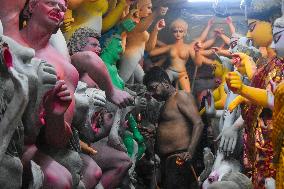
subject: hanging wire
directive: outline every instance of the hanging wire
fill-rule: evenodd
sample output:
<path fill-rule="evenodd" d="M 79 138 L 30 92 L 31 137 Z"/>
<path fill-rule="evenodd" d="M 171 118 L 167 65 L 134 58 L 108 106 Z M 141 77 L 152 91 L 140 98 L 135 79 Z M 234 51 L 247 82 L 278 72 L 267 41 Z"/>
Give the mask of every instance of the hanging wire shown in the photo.
<path fill-rule="evenodd" d="M 226 17 L 228 16 L 228 3 L 223 0 L 219 1 L 221 0 L 216 0 L 213 2 L 213 6 L 212 7 L 214 11 L 217 16 Z"/>

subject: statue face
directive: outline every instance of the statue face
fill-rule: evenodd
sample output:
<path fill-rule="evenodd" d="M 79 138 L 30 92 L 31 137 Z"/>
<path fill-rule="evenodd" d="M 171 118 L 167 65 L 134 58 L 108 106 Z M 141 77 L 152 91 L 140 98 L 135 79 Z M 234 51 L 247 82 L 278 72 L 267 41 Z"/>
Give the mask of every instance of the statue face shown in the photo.
<path fill-rule="evenodd" d="M 65 1 L 66 0 L 39 0 L 34 6 L 31 11 L 32 13 L 32 17 L 33 19 L 37 19 L 40 23 L 50 26 L 51 25 L 59 26 L 63 21 L 64 17 L 64 15 L 67 9 L 67 5 Z"/>
<path fill-rule="evenodd" d="M 142 18 L 148 17 L 152 12 L 152 3 L 148 3 L 150 4 L 147 4 L 143 6 L 139 9 L 139 17 Z"/>
<path fill-rule="evenodd" d="M 84 51 L 91 51 L 97 54 L 98 55 L 100 55 L 101 51 L 100 43 L 99 42 L 96 38 L 92 37 L 88 37 L 87 39 L 87 43 L 85 47 L 81 50 Z"/>
<path fill-rule="evenodd" d="M 173 28 L 173 32 L 172 30 L 173 34 L 173 35 L 176 40 L 180 40 L 184 38 L 186 34 L 186 33 L 183 28 L 179 28 L 181 27 L 177 28 Z"/>
<path fill-rule="evenodd" d="M 273 29 L 273 42 L 271 47 L 275 49 L 276 51 L 278 56 L 280 57 L 284 57 L 284 27 L 278 27 L 274 26 Z"/>
<path fill-rule="evenodd" d="M 256 45 L 259 47 L 269 47 L 272 41 L 272 28 L 270 23 L 258 20 L 251 20 L 250 19 L 249 24 L 248 38 L 252 38 L 253 41 L 255 45 Z"/>

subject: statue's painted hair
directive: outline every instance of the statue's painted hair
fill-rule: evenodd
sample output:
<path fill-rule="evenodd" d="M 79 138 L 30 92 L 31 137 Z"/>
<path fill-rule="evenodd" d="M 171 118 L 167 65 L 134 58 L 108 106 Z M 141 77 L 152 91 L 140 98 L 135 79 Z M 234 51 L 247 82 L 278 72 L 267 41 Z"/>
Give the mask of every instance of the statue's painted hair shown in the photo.
<path fill-rule="evenodd" d="M 175 28 L 182 28 L 184 31 L 186 33 L 188 29 L 188 23 L 184 20 L 180 18 L 179 18 L 175 20 L 171 23 L 170 28 L 172 30 Z"/>
<path fill-rule="evenodd" d="M 67 45 L 68 47 L 69 52 L 70 56 L 71 56 L 76 53 L 81 51 L 87 44 L 87 38 L 91 37 L 95 38 L 99 38 L 100 36 L 99 32 L 98 32 L 95 30 L 88 27 L 83 27 L 85 28 L 80 28 L 75 31 L 71 37 Z"/>
<path fill-rule="evenodd" d="M 143 79 L 143 84 L 147 86 L 154 82 L 165 83 L 165 82 L 170 84 L 171 82 L 168 75 L 165 70 L 164 71 L 161 67 L 155 66 L 153 67 L 147 72 L 146 73 Z"/>

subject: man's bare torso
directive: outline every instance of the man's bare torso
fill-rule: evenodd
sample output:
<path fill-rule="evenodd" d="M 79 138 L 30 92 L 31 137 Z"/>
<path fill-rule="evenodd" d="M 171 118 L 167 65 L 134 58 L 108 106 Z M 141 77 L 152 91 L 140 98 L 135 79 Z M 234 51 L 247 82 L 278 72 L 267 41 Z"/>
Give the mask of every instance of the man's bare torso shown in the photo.
<path fill-rule="evenodd" d="M 157 130 L 157 143 L 160 156 L 161 155 L 165 155 L 179 150 L 183 150 L 187 149 L 190 143 L 191 139 L 191 129 L 192 125 L 180 111 L 178 107 L 178 93 L 177 93 L 172 96 L 166 101 L 164 106 L 161 111 L 158 129 Z"/>

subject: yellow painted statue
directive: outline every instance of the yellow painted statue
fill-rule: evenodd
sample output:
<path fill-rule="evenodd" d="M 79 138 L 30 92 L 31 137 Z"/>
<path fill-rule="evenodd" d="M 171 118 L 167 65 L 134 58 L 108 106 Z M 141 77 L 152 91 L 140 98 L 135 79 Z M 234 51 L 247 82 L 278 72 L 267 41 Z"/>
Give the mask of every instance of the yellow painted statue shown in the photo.
<path fill-rule="evenodd" d="M 107 31 L 113 27 L 119 20 L 124 11 L 127 4 L 126 0 L 120 0 L 116 3 L 111 1 L 116 6 L 109 6 L 109 0 L 69 0 L 68 3 L 68 9 L 65 15 L 64 23 L 62 28 L 65 36 L 68 40 L 74 32 L 78 29 L 82 27 L 88 27 L 94 29 L 100 33 Z"/>
<path fill-rule="evenodd" d="M 283 143 L 284 139 L 283 116 L 283 89 L 284 83 L 279 83 L 283 80 L 284 62 L 283 58 L 284 56 L 284 40 L 283 36 L 284 32 L 284 18 L 283 16 L 275 21 L 273 27 L 273 42 L 272 46 L 276 49 L 277 57 L 268 59 L 267 63 L 263 65 L 260 65 L 253 79 L 251 86 L 244 85 L 236 74 L 232 73 L 227 77 L 230 87 L 253 104 L 246 107 L 245 120 L 250 133 L 251 142 L 254 142 L 251 147 L 250 154 L 254 154 L 252 157 L 255 162 L 253 165 L 253 176 L 254 186 L 258 188 L 265 188 L 261 184 L 261 176 L 263 178 L 271 177 L 275 178 L 276 173 L 276 188 L 279 189 L 284 189 L 284 150 Z M 265 112 L 269 112 L 268 109 L 273 110 L 272 118 L 265 117 Z M 255 30 L 257 27 L 257 22 L 250 25 L 251 30 Z M 263 42 L 264 37 L 258 32 L 258 38 L 262 37 L 258 42 Z M 276 160 L 276 172 L 272 164 L 272 159 Z M 243 57 L 240 61 L 252 61 L 247 57 Z M 272 35 L 271 35 L 265 39 L 272 39 Z M 234 103 L 231 108 L 235 107 Z M 269 45 L 267 42 L 265 45 Z M 273 146 L 273 152 L 271 149 Z"/>

